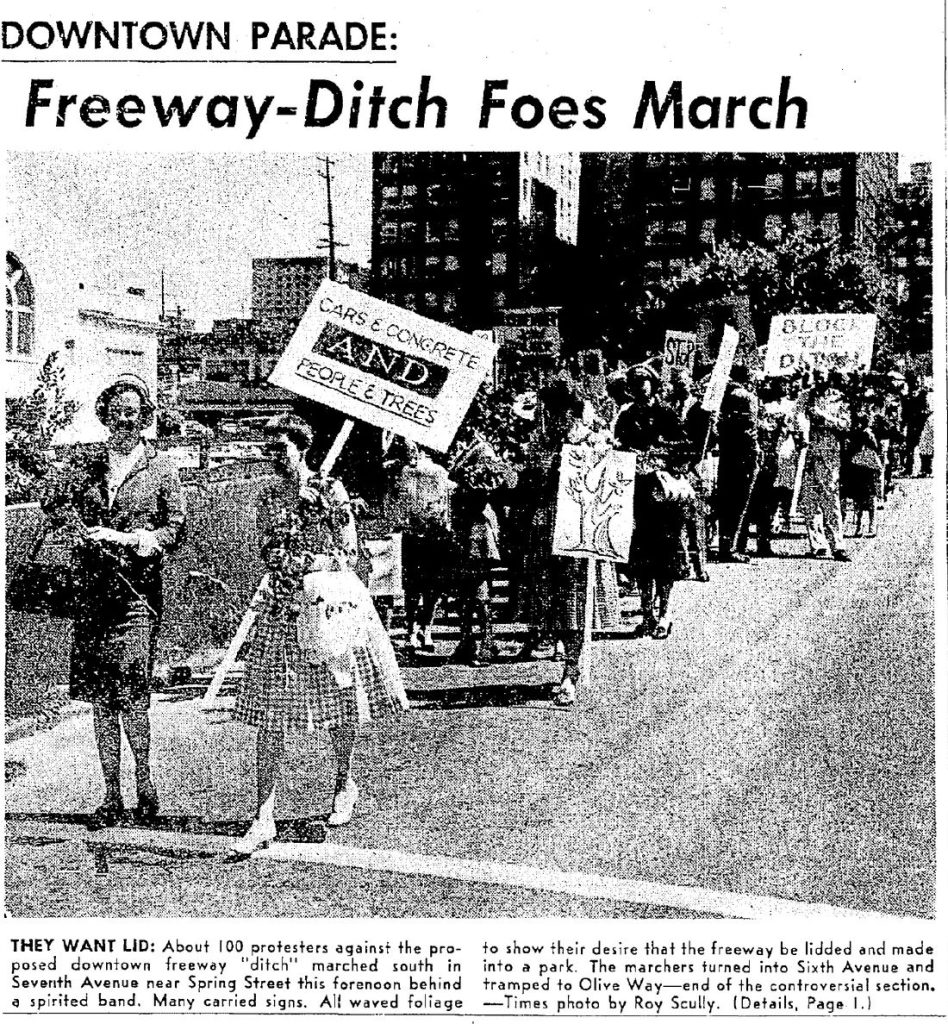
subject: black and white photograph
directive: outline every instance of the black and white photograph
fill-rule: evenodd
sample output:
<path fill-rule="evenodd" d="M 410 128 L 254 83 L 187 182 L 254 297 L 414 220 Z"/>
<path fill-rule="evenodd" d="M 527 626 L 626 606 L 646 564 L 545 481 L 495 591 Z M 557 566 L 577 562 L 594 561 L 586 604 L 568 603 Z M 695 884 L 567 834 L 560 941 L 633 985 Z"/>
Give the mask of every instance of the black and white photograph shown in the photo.
<path fill-rule="evenodd" d="M 5 911 L 10 918 L 813 919 L 897 924 L 936 916 L 935 578 L 944 482 L 935 478 L 935 348 L 932 155 L 891 151 L 595 151 L 588 136 L 577 150 L 308 152 L 6 151 L 6 330 Z"/>

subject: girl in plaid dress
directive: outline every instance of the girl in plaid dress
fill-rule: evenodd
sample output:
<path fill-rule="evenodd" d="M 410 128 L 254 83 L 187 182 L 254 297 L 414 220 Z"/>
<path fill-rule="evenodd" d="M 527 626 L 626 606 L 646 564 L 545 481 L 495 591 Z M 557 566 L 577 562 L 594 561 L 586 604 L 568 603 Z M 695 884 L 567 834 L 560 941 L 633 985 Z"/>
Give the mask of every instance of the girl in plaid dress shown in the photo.
<path fill-rule="evenodd" d="M 257 728 L 257 814 L 246 835 L 233 846 L 234 852 L 245 856 L 267 845 L 277 835 L 274 814 L 276 776 L 284 759 L 286 734 L 328 730 L 336 759 L 335 793 L 328 823 L 335 827 L 349 822 L 359 793 L 350 771 L 358 723 L 395 713 L 408 705 L 392 645 L 365 592 L 367 626 L 363 637 L 341 656 L 322 660 L 301 648 L 298 626 L 303 599 L 303 577 L 308 573 L 325 569 L 347 572 L 357 559 L 358 542 L 346 491 L 338 481 L 312 480 L 304 461 L 313 437 L 304 422 L 288 417 L 275 424 L 285 478 L 264 496 L 260 509 L 264 557 L 269 569 L 268 584 L 248 657 L 244 682 L 235 709 L 235 721 Z"/>

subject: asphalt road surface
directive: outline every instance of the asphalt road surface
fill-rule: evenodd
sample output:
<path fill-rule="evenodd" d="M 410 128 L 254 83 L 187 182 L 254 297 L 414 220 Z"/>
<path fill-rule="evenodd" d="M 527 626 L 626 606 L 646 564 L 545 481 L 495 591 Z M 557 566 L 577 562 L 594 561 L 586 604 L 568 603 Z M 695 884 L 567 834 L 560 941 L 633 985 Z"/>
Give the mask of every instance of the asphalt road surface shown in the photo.
<path fill-rule="evenodd" d="M 852 542 L 852 563 L 807 559 L 802 538 L 780 541 L 777 558 L 711 567 L 712 582 L 681 584 L 673 595 L 675 626 L 668 641 L 606 640 L 595 643 L 592 681 L 569 711 L 554 710 L 524 688 L 554 681 L 556 664 L 410 670 L 408 684 L 429 694 L 424 706 L 366 735 L 356 757 L 363 795 L 352 823 L 320 844 L 319 824 L 290 828 L 266 854 L 236 865 L 221 861 L 222 835 L 239 831 L 252 813 L 252 733 L 199 710 L 194 700 L 156 703 L 154 762 L 165 818 L 158 833 L 84 834 L 80 815 L 98 805 L 100 793 L 89 714 L 71 716 L 53 730 L 7 745 L 7 911 L 16 916 L 426 916 L 753 917 L 816 905 L 845 913 L 930 917 L 934 909 L 934 752 L 933 511 L 929 481 L 905 481 L 883 516 L 878 538 Z M 331 793 L 325 747 L 296 743 L 277 816 L 292 820 L 328 814 Z"/>

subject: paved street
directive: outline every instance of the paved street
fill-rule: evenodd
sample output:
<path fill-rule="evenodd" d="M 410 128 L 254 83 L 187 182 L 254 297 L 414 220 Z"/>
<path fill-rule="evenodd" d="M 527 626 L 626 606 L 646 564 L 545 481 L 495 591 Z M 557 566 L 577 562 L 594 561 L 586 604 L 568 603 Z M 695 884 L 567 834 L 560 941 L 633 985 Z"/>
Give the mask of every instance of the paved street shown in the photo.
<path fill-rule="evenodd" d="M 101 799 L 89 714 L 72 715 L 53 730 L 7 745 L 14 778 L 7 788 L 7 902 L 12 915 L 249 916 L 756 916 L 784 900 L 869 913 L 924 916 L 933 914 L 934 850 L 933 542 L 930 481 L 907 480 L 884 514 L 878 539 L 852 541 L 852 564 L 803 558 L 803 539 L 780 541 L 778 558 L 712 567 L 710 584 L 683 583 L 673 595 L 675 625 L 669 641 L 603 640 L 594 645 L 593 682 L 569 711 L 551 709 L 522 688 L 553 681 L 558 666 L 548 662 L 475 669 L 433 667 L 408 672 L 409 687 L 431 692 L 423 707 L 370 733 L 359 747 L 357 769 L 364 795 L 351 826 L 331 833 L 329 845 L 282 842 L 248 863 L 222 865 L 207 834 L 233 831 L 252 814 L 253 734 L 182 699 L 156 703 L 154 760 L 166 818 L 160 833 L 95 834 L 95 858 L 77 821 Z M 298 745 L 278 814 L 287 819 L 328 813 L 330 799 L 323 750 Z M 443 690 L 477 688 L 471 706 L 458 707 Z M 298 827 L 280 838 L 306 839 Z"/>

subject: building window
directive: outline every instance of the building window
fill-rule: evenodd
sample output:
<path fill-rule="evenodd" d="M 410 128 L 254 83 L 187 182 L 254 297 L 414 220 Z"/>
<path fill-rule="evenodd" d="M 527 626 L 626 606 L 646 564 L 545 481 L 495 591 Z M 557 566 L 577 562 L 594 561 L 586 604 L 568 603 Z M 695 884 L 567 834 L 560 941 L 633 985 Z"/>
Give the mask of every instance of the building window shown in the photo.
<path fill-rule="evenodd" d="M 700 237 L 703 243 L 713 244 L 715 240 L 715 219 L 711 218 L 702 221 Z"/>
<path fill-rule="evenodd" d="M 495 252 L 492 256 L 491 265 L 493 275 L 500 275 L 506 273 L 507 267 L 507 257 L 506 253 L 500 252 Z"/>
<path fill-rule="evenodd" d="M 444 265 L 446 271 L 457 271 L 459 268 L 459 260 L 457 256 L 453 255 L 446 255 Z"/>
<path fill-rule="evenodd" d="M 813 215 L 811 211 L 798 211 L 793 213 L 793 225 L 796 230 L 806 230 L 813 227 Z"/>
<path fill-rule="evenodd" d="M 765 178 L 765 186 L 768 197 L 779 197 L 783 191 L 783 173 L 775 172 L 777 173 L 768 173 Z"/>
<path fill-rule="evenodd" d="M 822 177 L 822 186 L 824 194 L 832 196 L 839 194 L 841 181 L 841 168 L 825 168 Z"/>
<path fill-rule="evenodd" d="M 702 199 L 714 199 L 715 195 L 715 181 L 713 177 L 702 177 L 700 183 L 700 194 Z"/>
<path fill-rule="evenodd" d="M 29 355 L 33 350 L 35 305 L 33 287 L 28 273 L 20 261 L 13 253 L 7 252 L 6 334 L 6 350 L 7 354 Z"/>
<path fill-rule="evenodd" d="M 777 214 L 769 214 L 764 219 L 764 239 L 767 241 L 779 241 L 782 235 L 783 221 L 781 215 Z"/>
<path fill-rule="evenodd" d="M 673 194 L 678 193 L 688 193 L 691 189 L 691 177 L 685 174 L 677 174 L 672 177 L 671 189 Z"/>
<path fill-rule="evenodd" d="M 796 177 L 796 190 L 798 195 L 804 196 L 813 195 L 817 189 L 817 173 L 815 169 L 798 171 Z"/>
<path fill-rule="evenodd" d="M 829 236 L 837 236 L 840 232 L 840 218 L 838 213 L 825 213 L 821 220 L 820 225 L 824 233 Z"/>

